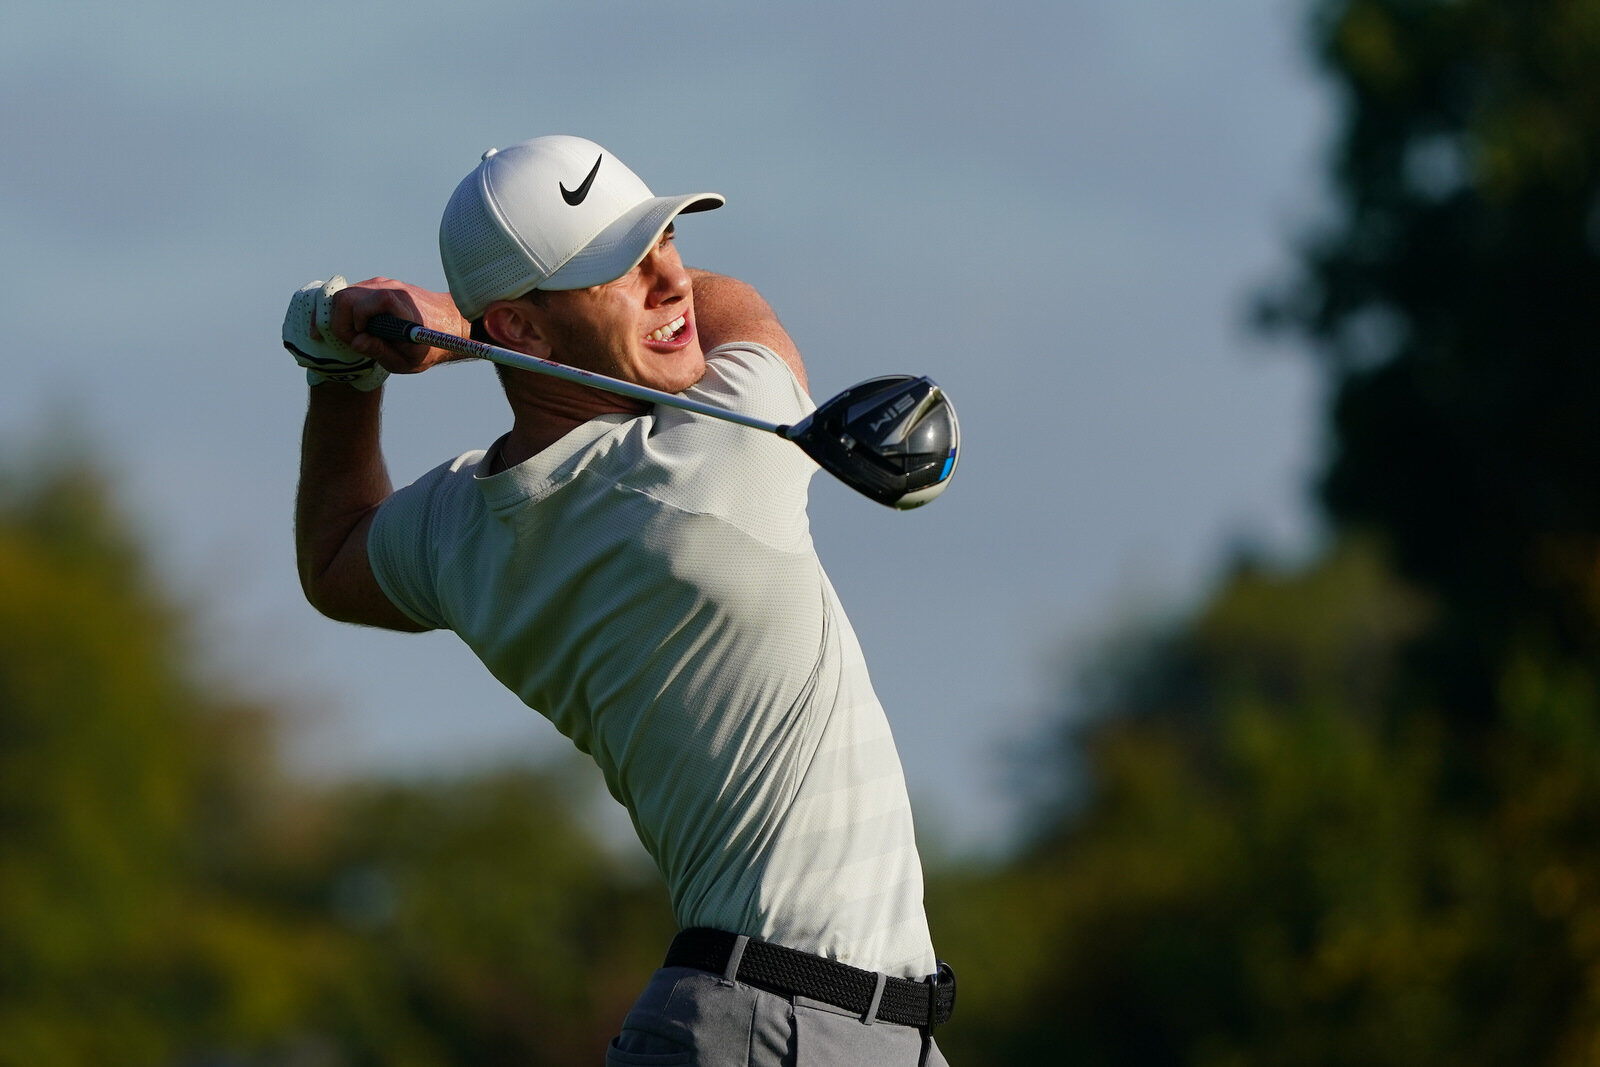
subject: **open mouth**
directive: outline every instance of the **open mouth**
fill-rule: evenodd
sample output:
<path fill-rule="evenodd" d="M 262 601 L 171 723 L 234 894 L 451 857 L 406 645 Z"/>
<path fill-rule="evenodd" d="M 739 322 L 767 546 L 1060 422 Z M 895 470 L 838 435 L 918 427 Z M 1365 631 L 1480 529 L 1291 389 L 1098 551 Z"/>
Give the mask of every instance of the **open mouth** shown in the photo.
<path fill-rule="evenodd" d="M 647 339 L 654 342 L 671 342 L 679 339 L 685 334 L 687 326 L 686 316 L 681 315 L 669 323 L 647 335 Z"/>

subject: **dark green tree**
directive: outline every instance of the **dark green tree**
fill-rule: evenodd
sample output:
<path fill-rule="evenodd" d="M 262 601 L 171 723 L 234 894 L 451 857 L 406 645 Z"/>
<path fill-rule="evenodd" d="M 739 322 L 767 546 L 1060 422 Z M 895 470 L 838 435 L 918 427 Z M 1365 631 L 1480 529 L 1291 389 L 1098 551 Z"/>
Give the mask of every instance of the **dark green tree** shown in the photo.
<path fill-rule="evenodd" d="M 259 764 L 262 719 L 253 709 L 209 696 L 193 683 L 182 617 L 158 591 L 142 553 L 93 472 L 70 464 L 0 484 L 0 1030 L 0 1064 L 162 1063 L 202 1039 L 220 1018 L 208 1005 L 281 977 L 274 968 L 224 952 L 206 938 L 214 920 L 271 942 L 258 919 L 243 916 L 206 889 L 207 879 L 242 833 L 256 783 L 242 769 Z"/>
<path fill-rule="evenodd" d="M 1051 1062 L 1226 1065 L 1585 1064 L 1600 1058 L 1600 561 L 1600 321 L 1592 307 L 1600 265 L 1600 0 L 1317 0 L 1309 10 L 1310 43 L 1339 99 L 1328 221 L 1301 243 L 1301 270 L 1262 304 L 1266 323 L 1310 342 L 1330 380 L 1329 457 L 1319 486 L 1335 544 L 1299 569 L 1241 565 L 1193 615 L 1111 644 L 1076 688 L 1048 768 L 1060 783 L 1079 770 L 1082 782 L 1043 810 L 1033 845 L 1003 872 L 951 878 L 933 898 L 942 949 L 966 964 L 966 1010 L 944 1041 L 966 1063 Z"/>
<path fill-rule="evenodd" d="M 1591 302 L 1600 291 L 1600 4 L 1590 0 L 1323 0 L 1313 8 L 1313 47 L 1340 98 L 1342 120 L 1332 151 L 1334 217 L 1303 245 L 1303 273 L 1267 306 L 1267 319 L 1312 341 L 1333 382 L 1332 454 L 1321 489 L 1330 515 L 1337 523 L 1381 530 L 1402 573 L 1442 601 L 1423 674 L 1454 715 L 1464 720 L 1494 716 L 1499 668 L 1512 649 L 1535 641 L 1559 656 L 1600 657 L 1600 422 L 1592 409 L 1600 390 L 1600 321 Z"/>
<path fill-rule="evenodd" d="M 1471 1008 L 1453 989 L 1492 907 L 1476 894 L 1494 860 L 1472 837 L 1472 827 L 1439 803 L 1435 727 L 1420 720 L 1395 737 L 1386 722 L 1384 694 L 1402 646 L 1428 619 L 1425 602 L 1393 581 L 1370 546 L 1351 544 L 1301 572 L 1243 564 L 1200 611 L 1177 624 L 1119 637 L 1092 667 L 1073 700 L 1079 719 L 1062 731 L 1051 767 L 1074 759 L 1088 771 L 1087 796 L 1072 790 L 1040 823 L 1034 843 L 1001 874 L 936 880 L 931 914 L 942 949 L 962 964 L 964 1010 L 943 1041 L 961 1063 L 1376 1065 L 1462 1061 Z"/>
<path fill-rule="evenodd" d="M 347 785 L 334 793 L 324 834 L 291 865 L 279 866 L 280 896 L 307 900 L 315 911 L 327 910 L 362 947 L 362 970 L 356 982 L 325 990 L 323 1004 L 307 1018 L 351 1064 L 445 1066 L 460 1064 L 553 1065 L 598 1063 L 645 979 L 656 967 L 674 928 L 664 889 L 651 869 L 610 855 L 578 816 L 578 803 L 595 786 L 592 766 L 577 764 L 561 768 L 483 771 L 461 778 Z"/>
<path fill-rule="evenodd" d="M 506 769 L 455 779 L 310 787 L 286 777 L 275 758 L 272 714 L 202 683 L 187 612 L 167 596 L 101 480 L 87 467 L 68 464 L 0 483 L 0 1031 L 0 1064 L 33 1067 L 176 1065 L 438 1067 L 457 1064 L 590 1064 L 598 1062 L 643 979 L 655 968 L 672 926 L 662 888 L 596 841 L 579 812 L 596 783 L 566 768 Z"/>

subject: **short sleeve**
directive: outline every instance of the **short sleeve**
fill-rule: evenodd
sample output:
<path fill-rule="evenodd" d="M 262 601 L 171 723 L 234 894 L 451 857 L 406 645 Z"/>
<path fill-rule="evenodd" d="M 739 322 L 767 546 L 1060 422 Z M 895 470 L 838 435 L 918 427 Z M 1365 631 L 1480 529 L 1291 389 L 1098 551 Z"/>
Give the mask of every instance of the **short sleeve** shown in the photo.
<path fill-rule="evenodd" d="M 372 572 L 381 589 L 396 607 L 418 624 L 441 629 L 450 626 L 441 609 L 436 579 L 438 546 L 450 535 L 440 527 L 457 511 L 451 500 L 463 487 L 472 490 L 471 475 L 483 453 L 472 451 L 438 467 L 393 494 L 380 506 L 368 533 L 367 549 Z"/>
<path fill-rule="evenodd" d="M 706 357 L 707 373 L 692 391 L 698 398 L 778 423 L 792 423 L 813 412 L 815 406 L 787 363 L 768 347 L 752 342 L 735 342 L 714 348 Z"/>

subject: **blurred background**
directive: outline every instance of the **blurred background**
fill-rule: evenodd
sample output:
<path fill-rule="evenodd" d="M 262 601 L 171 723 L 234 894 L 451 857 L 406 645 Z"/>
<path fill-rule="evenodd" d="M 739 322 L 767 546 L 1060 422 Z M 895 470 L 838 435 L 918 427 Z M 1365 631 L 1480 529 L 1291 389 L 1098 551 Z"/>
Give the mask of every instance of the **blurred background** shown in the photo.
<path fill-rule="evenodd" d="M 389 275 L 441 289 L 434 234 L 444 199 L 486 148 L 558 131 L 602 141 L 661 192 L 720 190 L 730 203 L 679 228 L 684 259 L 755 283 L 798 339 L 819 397 L 879 372 L 928 372 L 950 391 L 964 420 L 962 469 L 935 506 L 892 514 L 820 476 L 814 484 L 813 534 L 866 650 L 914 792 L 936 946 L 962 976 L 961 1010 L 939 1040 L 956 1064 L 1587 1064 L 1600 1062 L 1600 436 L 1594 295 L 1600 278 L 1600 0 L 1222 0 L 1206 5 L 719 3 L 273 5 L 22 1 L 0 41 L 0 233 L 9 265 L 1 301 L 12 353 L 0 405 L 0 1064 L 153 1064 L 189 1067 L 595 1063 L 672 931 L 663 891 L 591 767 L 446 635 L 398 636 L 336 626 L 305 607 L 294 579 L 290 522 L 304 384 L 277 341 L 286 297 L 310 277 Z M 385 445 L 397 482 L 499 435 L 507 414 L 487 366 L 454 366 L 389 386 Z"/>

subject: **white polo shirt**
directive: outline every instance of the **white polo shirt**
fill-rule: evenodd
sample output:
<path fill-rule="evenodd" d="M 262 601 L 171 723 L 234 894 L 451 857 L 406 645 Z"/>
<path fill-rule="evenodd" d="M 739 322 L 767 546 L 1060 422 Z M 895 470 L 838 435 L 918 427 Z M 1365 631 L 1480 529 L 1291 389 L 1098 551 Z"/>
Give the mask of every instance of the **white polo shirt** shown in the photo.
<path fill-rule="evenodd" d="M 517 467 L 488 476 L 483 452 L 467 453 L 394 494 L 379 510 L 367 544 L 376 579 L 395 605 L 422 625 L 454 630 L 500 680 L 595 760 L 666 880 L 678 923 L 744 933 L 889 974 L 920 978 L 937 968 L 922 906 L 922 875 L 900 760 L 855 636 L 813 549 L 805 508 L 814 465 L 795 445 L 766 433 L 659 406 L 644 416 L 611 415 L 590 421 Z M 709 352 L 706 376 L 686 395 L 782 423 L 794 423 L 814 407 L 782 359 L 763 346 L 741 343 Z"/>

